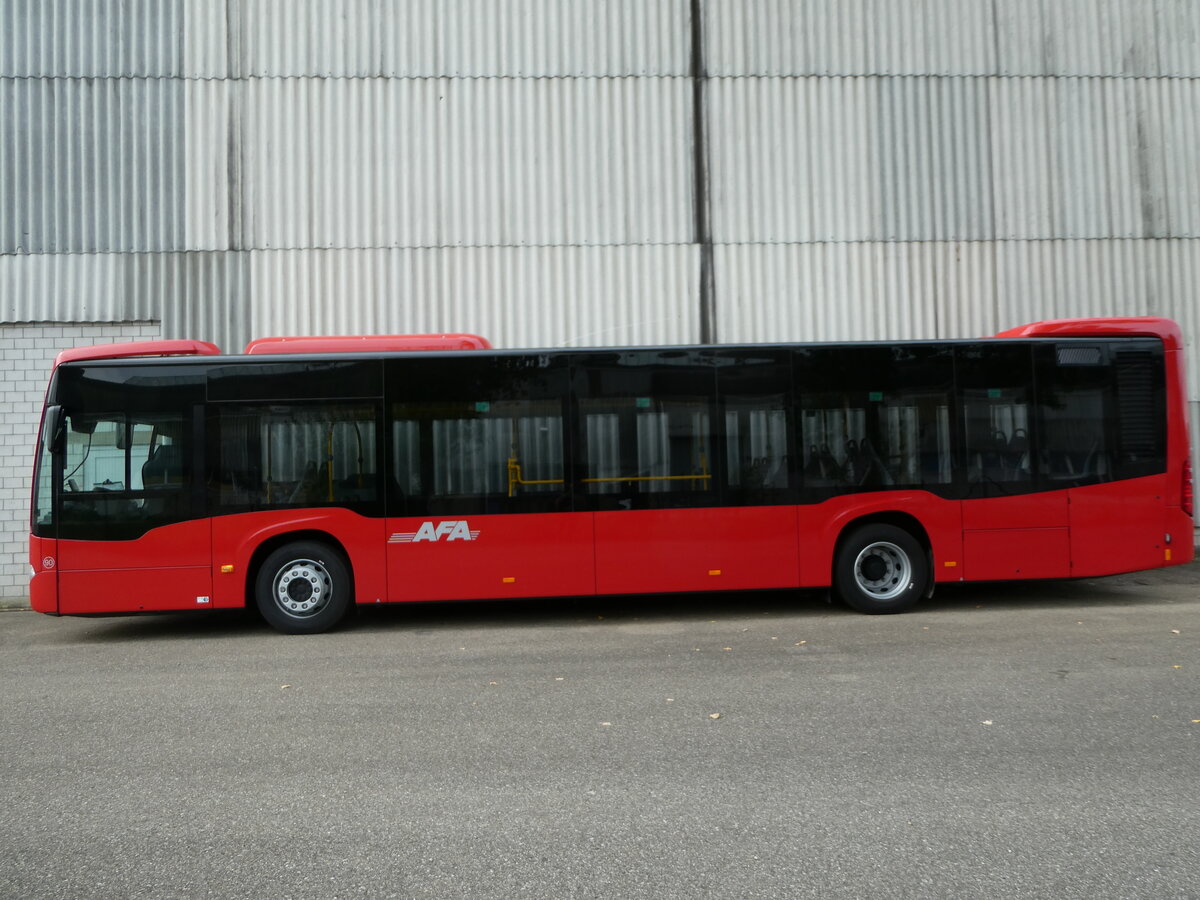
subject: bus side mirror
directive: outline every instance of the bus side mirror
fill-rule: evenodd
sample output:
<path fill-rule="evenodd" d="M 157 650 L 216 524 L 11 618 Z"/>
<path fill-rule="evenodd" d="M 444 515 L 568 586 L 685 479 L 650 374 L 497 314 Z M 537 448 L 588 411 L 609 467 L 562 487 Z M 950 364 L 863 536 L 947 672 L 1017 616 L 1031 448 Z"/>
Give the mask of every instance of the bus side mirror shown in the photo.
<path fill-rule="evenodd" d="M 65 415 L 62 407 L 55 405 L 47 408 L 46 412 L 45 431 L 47 447 L 52 454 L 62 454 L 65 450 Z"/>

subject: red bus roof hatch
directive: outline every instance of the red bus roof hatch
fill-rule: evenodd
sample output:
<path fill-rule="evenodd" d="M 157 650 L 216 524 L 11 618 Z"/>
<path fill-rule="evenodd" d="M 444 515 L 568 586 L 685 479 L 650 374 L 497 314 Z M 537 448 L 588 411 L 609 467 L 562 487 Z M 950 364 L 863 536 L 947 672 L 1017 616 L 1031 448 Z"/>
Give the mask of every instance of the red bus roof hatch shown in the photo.
<path fill-rule="evenodd" d="M 396 351 L 478 350 L 492 348 L 488 339 L 472 334 L 413 334 L 408 335 L 330 336 L 267 337 L 252 340 L 246 347 L 244 353 L 253 355 L 272 353 L 330 353 Z"/>
<path fill-rule="evenodd" d="M 1063 319 L 1034 322 L 998 333 L 997 338 L 1038 337 L 1079 337 L 1136 336 L 1157 337 L 1162 341 L 1165 350 L 1179 350 L 1183 345 L 1182 332 L 1178 324 L 1167 318 L 1146 316 L 1142 317 L 1122 317 Z"/>
<path fill-rule="evenodd" d="M 62 351 L 55 357 L 54 368 L 64 363 L 89 360 L 169 356 L 218 355 L 221 351 L 215 344 L 196 340 L 175 339 L 171 340 L 141 341 L 79 347 Z"/>

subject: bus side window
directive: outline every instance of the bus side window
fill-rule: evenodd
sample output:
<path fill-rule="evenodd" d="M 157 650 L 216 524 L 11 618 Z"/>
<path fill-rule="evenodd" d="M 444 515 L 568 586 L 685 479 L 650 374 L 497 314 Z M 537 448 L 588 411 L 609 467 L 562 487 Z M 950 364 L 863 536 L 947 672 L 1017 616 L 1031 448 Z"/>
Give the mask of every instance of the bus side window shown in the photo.
<path fill-rule="evenodd" d="M 570 510 L 570 494 L 564 465 L 565 427 L 569 381 L 565 356 L 553 363 L 544 355 L 516 355 L 508 356 L 451 359 L 396 359 L 387 367 L 390 462 L 388 515 L 398 516 L 552 512 Z"/>
<path fill-rule="evenodd" d="M 1033 376 L 1031 348 L 1027 345 L 998 344 L 960 347 L 956 351 L 956 366 L 962 422 L 964 462 L 968 497 L 995 497 L 1024 493 L 1033 489 L 1035 462 L 1032 392 Z"/>
<path fill-rule="evenodd" d="M 216 450 L 210 493 L 214 504 L 223 509 L 256 509 L 265 507 L 376 504 L 380 501 L 376 477 L 376 409 L 370 402 L 337 404 L 221 405 L 210 425 Z"/>
<path fill-rule="evenodd" d="M 712 352 L 717 368 L 718 401 L 723 433 L 724 504 L 729 505 L 777 504 L 795 502 L 799 475 L 795 470 L 795 411 L 792 392 L 791 354 L 777 349 L 755 348 L 732 350 L 719 349 Z"/>
<path fill-rule="evenodd" d="M 834 347 L 799 350 L 796 377 L 801 410 L 804 489 L 820 496 L 859 491 L 920 487 L 939 493 L 947 492 L 952 480 L 950 410 L 953 382 L 953 363 L 949 348 L 923 344 L 899 344 L 889 347 Z"/>
<path fill-rule="evenodd" d="M 587 508 L 598 510 L 719 505 L 720 498 L 714 429 L 715 373 L 707 353 L 691 350 L 659 350 L 655 351 L 623 351 L 584 359 L 577 377 L 582 450 L 576 492 Z"/>
<path fill-rule="evenodd" d="M 1050 489 L 1070 487 L 1109 481 L 1115 477 L 1111 452 L 1115 443 L 1109 434 L 1107 422 L 1116 422 L 1114 376 L 1106 344 L 1064 342 L 1038 348 L 1038 369 L 1039 461 L 1043 486 Z"/>

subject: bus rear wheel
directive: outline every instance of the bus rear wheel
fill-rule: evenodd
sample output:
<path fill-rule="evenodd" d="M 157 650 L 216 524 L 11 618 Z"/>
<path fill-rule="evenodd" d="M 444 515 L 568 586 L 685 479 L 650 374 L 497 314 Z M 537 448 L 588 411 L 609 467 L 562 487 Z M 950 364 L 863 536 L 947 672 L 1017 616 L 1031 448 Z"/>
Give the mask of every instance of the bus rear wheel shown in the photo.
<path fill-rule="evenodd" d="M 345 616 L 352 600 L 352 585 L 349 566 L 339 553 L 326 545 L 315 541 L 298 541 L 280 547 L 268 555 L 258 570 L 255 586 L 256 605 L 264 618 L 274 629 L 287 634 L 307 634 L 323 632 L 335 626 Z"/>
<path fill-rule="evenodd" d="M 834 587 L 839 596 L 848 606 L 863 613 L 882 614 L 908 611 L 925 592 L 930 575 L 925 551 L 910 532 L 892 525 L 877 523 L 860 526 L 849 533 L 841 544 L 834 566 Z"/>

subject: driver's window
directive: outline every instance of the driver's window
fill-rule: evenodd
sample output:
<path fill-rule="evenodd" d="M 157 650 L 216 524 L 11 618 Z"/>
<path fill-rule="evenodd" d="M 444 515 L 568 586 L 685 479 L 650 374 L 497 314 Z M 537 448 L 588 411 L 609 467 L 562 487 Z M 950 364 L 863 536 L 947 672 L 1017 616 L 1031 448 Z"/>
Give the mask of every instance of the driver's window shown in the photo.
<path fill-rule="evenodd" d="M 187 518 L 187 493 L 184 489 L 188 473 L 183 414 L 146 414 L 130 416 L 123 413 L 90 415 L 68 414 L 66 418 L 60 536 L 117 538 L 118 533 L 127 530 L 132 537 L 150 528 Z"/>

